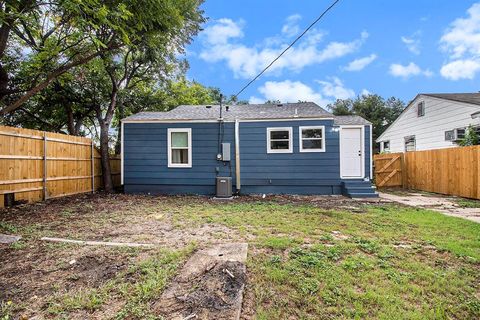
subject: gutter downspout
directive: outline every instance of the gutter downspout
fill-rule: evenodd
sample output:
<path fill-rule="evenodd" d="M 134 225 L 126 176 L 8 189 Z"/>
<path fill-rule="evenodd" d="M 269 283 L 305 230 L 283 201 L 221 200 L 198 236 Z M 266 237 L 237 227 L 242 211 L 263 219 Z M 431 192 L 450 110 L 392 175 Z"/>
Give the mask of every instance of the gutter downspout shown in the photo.
<path fill-rule="evenodd" d="M 241 188 L 241 184 L 240 163 L 240 151 L 239 124 L 239 120 L 235 118 L 235 167 L 236 181 L 236 185 L 237 193 L 239 193 Z"/>

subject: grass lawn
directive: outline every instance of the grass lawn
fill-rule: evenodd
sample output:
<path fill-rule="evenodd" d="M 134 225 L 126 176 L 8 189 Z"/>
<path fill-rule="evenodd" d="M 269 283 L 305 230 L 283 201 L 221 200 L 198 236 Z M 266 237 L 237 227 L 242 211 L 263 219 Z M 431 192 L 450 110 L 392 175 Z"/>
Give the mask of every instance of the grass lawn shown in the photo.
<path fill-rule="evenodd" d="M 182 264 L 195 249 L 217 242 L 244 241 L 249 243 L 247 270 L 248 279 L 241 319 L 336 319 L 340 318 L 377 319 L 480 319 L 480 224 L 445 216 L 435 212 L 388 204 L 363 204 L 342 198 L 302 197 L 241 198 L 231 202 L 216 202 L 200 197 L 171 197 L 107 196 L 97 195 L 76 199 L 52 201 L 33 212 L 30 206 L 11 212 L 0 213 L 0 232 L 16 232 L 25 236 L 24 240 L 14 245 L 0 248 L 3 265 L 0 269 L 0 320 L 16 315 L 41 315 L 47 318 L 79 318 L 154 319 L 157 315 L 149 308 Z M 150 242 L 164 245 L 162 249 L 120 249 L 44 244 L 38 239 L 45 235 L 83 239 Z M 90 269 L 95 267 L 96 275 L 108 265 L 116 265 L 117 269 L 92 281 L 88 264 L 78 270 L 76 266 L 86 257 L 94 257 Z M 28 304 L 34 294 L 37 302 Z M 49 281 L 51 272 L 55 278 Z"/>

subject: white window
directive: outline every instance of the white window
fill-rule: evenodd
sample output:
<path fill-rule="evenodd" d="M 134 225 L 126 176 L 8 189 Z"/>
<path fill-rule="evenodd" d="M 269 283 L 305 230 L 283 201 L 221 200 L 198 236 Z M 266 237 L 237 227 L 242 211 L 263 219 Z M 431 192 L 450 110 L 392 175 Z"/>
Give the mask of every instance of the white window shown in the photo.
<path fill-rule="evenodd" d="M 325 152 L 325 131 L 324 126 L 311 126 L 309 127 L 299 127 L 299 148 L 300 152 Z"/>
<path fill-rule="evenodd" d="M 448 130 L 450 131 L 445 131 L 445 141 L 454 141 L 455 139 L 455 130 Z"/>
<path fill-rule="evenodd" d="M 415 136 L 408 136 L 404 138 L 405 140 L 405 151 L 415 151 L 416 147 L 416 145 Z"/>
<path fill-rule="evenodd" d="M 418 102 L 417 109 L 417 116 L 420 117 L 425 115 L 425 105 L 423 101 L 419 103 Z"/>
<path fill-rule="evenodd" d="M 465 138 L 466 129 L 464 128 L 458 128 L 454 130 L 455 132 L 455 140 L 461 140 Z"/>
<path fill-rule="evenodd" d="M 293 148 L 292 147 L 292 127 L 284 127 L 282 128 L 278 127 L 276 128 L 267 128 L 267 153 L 292 153 Z"/>
<path fill-rule="evenodd" d="M 171 128 L 167 130 L 168 138 L 168 167 L 179 168 L 187 168 L 192 167 L 192 153 L 191 132 L 191 128 Z"/>
<path fill-rule="evenodd" d="M 384 141 L 383 143 L 383 147 L 382 151 L 385 152 L 389 152 L 390 150 L 390 141 Z"/>

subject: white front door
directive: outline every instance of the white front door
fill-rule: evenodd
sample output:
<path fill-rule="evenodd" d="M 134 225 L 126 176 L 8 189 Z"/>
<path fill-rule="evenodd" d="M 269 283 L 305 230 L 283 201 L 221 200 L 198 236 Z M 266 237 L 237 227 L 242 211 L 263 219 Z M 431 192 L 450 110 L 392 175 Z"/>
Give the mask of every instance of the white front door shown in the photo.
<path fill-rule="evenodd" d="M 363 178 L 363 159 L 364 155 L 363 140 L 363 127 L 342 127 L 340 133 L 340 168 L 341 178 Z"/>

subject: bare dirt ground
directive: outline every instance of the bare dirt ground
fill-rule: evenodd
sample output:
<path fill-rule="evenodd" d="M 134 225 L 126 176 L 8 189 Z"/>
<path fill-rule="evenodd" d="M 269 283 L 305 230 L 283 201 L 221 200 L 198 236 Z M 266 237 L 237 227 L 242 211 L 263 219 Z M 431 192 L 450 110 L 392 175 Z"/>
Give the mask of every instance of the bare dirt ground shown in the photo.
<path fill-rule="evenodd" d="M 12 301 L 14 306 L 12 314 L 25 318 L 36 316 L 43 318 L 53 317 L 50 312 L 51 306 L 50 300 L 54 296 L 82 288 L 97 288 L 114 278 L 121 272 L 155 254 L 155 249 L 117 248 L 94 246 L 83 246 L 44 242 L 39 239 L 45 236 L 84 240 L 152 243 L 171 250 L 183 248 L 193 243 L 199 248 L 204 248 L 214 243 L 248 242 L 250 235 L 219 224 L 211 223 L 191 226 L 173 219 L 175 212 L 175 202 L 180 201 L 195 204 L 216 201 L 205 197 L 163 197 L 137 196 L 117 194 L 112 195 L 96 194 L 51 200 L 43 203 L 30 204 L 0 211 L 0 233 L 22 235 L 22 240 L 13 244 L 0 244 L 0 302 Z M 308 203 L 326 209 L 343 209 L 361 212 L 363 210 L 357 201 L 341 197 L 304 197 L 279 196 L 263 199 L 283 204 Z M 75 318 L 107 318 L 114 314 L 122 305 L 114 304 L 107 309 L 100 310 L 87 316 L 80 312 Z M 264 200 L 259 197 L 243 197 L 232 201 L 245 203 Z"/>

